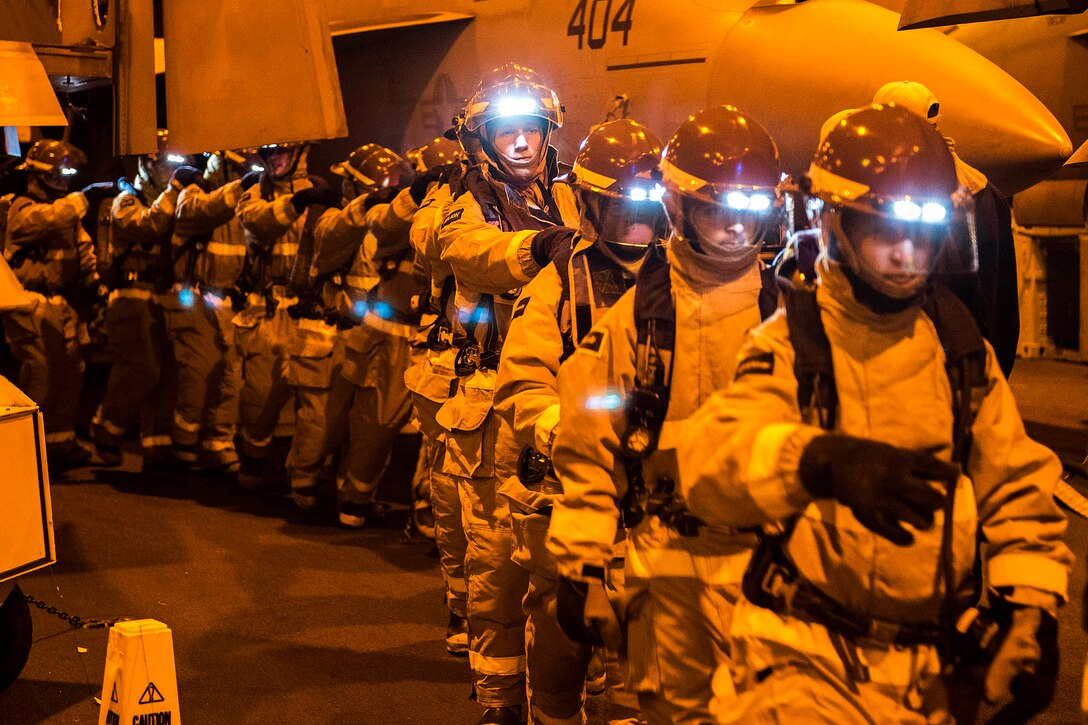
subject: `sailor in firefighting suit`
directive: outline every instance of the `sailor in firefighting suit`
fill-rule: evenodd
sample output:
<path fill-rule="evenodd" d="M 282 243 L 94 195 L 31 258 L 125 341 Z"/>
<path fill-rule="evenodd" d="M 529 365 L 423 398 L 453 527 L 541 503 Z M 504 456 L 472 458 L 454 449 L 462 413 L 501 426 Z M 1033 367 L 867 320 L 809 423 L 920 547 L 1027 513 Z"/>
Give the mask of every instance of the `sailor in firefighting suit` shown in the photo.
<path fill-rule="evenodd" d="M 6 235 L 0 235 L 4 255 L 34 304 L 27 309 L 4 312 L 2 319 L 7 342 L 20 365 L 18 384 L 41 407 L 45 421 L 45 440 L 52 465 L 79 463 L 90 455 L 76 440 L 74 423 L 84 372 L 79 336 L 80 316 L 73 302 L 96 296 L 100 287 L 93 244 L 79 222 L 111 184 L 92 185 L 83 190 L 68 193 L 70 181 L 85 161 L 84 153 L 65 141 L 43 139 L 34 143 L 21 167 L 27 170 L 27 192 L 1 204 L 0 230 L 6 229 Z"/>
<path fill-rule="evenodd" d="M 173 443 L 176 458 L 202 469 L 237 472 L 239 463 L 234 441 L 237 425 L 241 367 L 234 341 L 233 298 L 241 300 L 236 288 L 246 255 L 245 239 L 234 211 L 243 191 L 241 178 L 252 171 L 251 155 L 242 150 L 211 154 L 202 179 L 195 178 L 179 193 L 173 238 L 174 274 L 173 294 L 164 301 L 167 325 L 178 364 L 178 389 L 174 412 Z"/>
<path fill-rule="evenodd" d="M 247 254 L 240 285 L 245 296 L 244 306 L 233 317 L 235 343 L 242 365 L 239 418 L 239 482 L 244 488 L 255 489 L 267 484 L 280 464 L 270 455 L 274 436 L 286 437 L 294 433 L 294 398 L 287 374 L 289 347 L 294 338 L 295 326 L 286 309 L 297 301 L 287 286 L 295 269 L 300 242 L 308 219 L 307 208 L 318 192 L 307 172 L 308 143 L 267 145 L 259 150 L 264 169 L 256 180 L 242 195 L 235 210 L 246 240 Z"/>
<path fill-rule="evenodd" d="M 525 463 L 499 489 L 509 501 L 515 540 L 514 561 L 529 573 L 529 588 L 522 603 L 526 616 L 526 671 L 531 721 L 539 723 L 584 723 L 583 691 L 594 647 L 567 638 L 555 618 L 556 564 L 545 544 L 553 504 L 562 491 L 559 482 L 547 467 L 561 413 L 556 379 L 560 367 L 594 325 L 632 286 L 648 246 L 667 235 L 667 222 L 661 200 L 663 187 L 655 181 L 662 145 L 643 125 L 624 119 L 599 125 L 582 144 L 569 177 L 581 212 L 579 230 L 569 230 L 572 242 L 524 288 L 513 313 L 498 372 L 495 409 L 513 429 Z M 621 693 L 626 674 L 618 664 L 613 669 L 606 716 L 610 722 L 638 722 L 636 700 Z M 622 540 L 610 562 L 617 590 L 622 588 Z M 535 469 L 527 465 L 535 453 Z"/>
<path fill-rule="evenodd" d="M 438 422 L 437 413 L 448 398 L 452 371 L 452 357 L 448 351 L 452 343 L 452 328 L 437 321 L 450 319 L 445 308 L 451 306 L 455 281 L 449 264 L 442 261 L 438 240 L 438 231 L 454 192 L 468 163 L 463 161 L 444 167 L 439 178 L 432 180 L 421 174 L 414 183 L 418 185 L 427 184 L 425 196 L 413 218 L 409 236 L 418 264 L 429 279 L 428 305 L 431 321 L 421 332 L 426 334 L 423 344 L 414 346 L 411 364 L 405 374 L 406 385 L 411 392 L 414 414 L 425 441 L 424 455 L 435 528 L 435 541 L 445 586 L 448 615 L 445 644 L 448 653 L 454 656 L 467 656 L 469 649 L 467 610 L 467 580 L 464 569 L 467 546 L 456 478 L 444 471 L 446 432 Z M 461 146 L 452 129 L 448 134 Z M 440 365 L 436 376 L 432 363 Z"/>
<path fill-rule="evenodd" d="M 782 284 L 785 308 L 748 336 L 729 389 L 717 394 L 681 427 L 678 452 L 680 484 L 693 513 L 714 525 L 751 527 L 781 522 L 765 535 L 744 585 L 748 600 L 737 605 L 731 627 L 737 694 L 720 682 L 717 722 L 952 723 L 949 706 L 963 704 L 947 692 L 941 670 L 955 663 L 955 680 L 972 681 L 992 703 L 1016 696 L 1013 707 L 1045 705 L 1057 674 L 1056 611 L 1065 600 L 1071 554 L 1061 539 L 1067 523 L 1051 495 L 1062 469 L 1054 454 L 1028 438 L 992 349 L 957 298 L 926 279 L 942 255 L 971 259 L 970 194 L 958 184 L 953 159 L 942 138 L 920 117 L 894 105 L 864 108 L 846 116 L 827 133 L 809 168 L 812 193 L 824 203 L 820 219 L 823 252 L 817 263 L 818 285 Z M 980 574 L 989 588 L 989 607 L 974 609 Z M 1007 721 L 1026 722 L 1036 706 Z"/>
<path fill-rule="evenodd" d="M 526 698 L 524 686 L 524 616 L 520 605 L 527 586 L 526 574 L 510 560 L 513 543 L 507 504 L 496 492 L 500 481 L 513 474 L 518 454 L 509 428 L 500 436 L 500 419 L 491 413 L 499 354 L 518 289 L 551 260 L 547 244 L 563 240 L 538 236 L 538 232 L 558 224 L 577 225 L 577 212 L 570 188 L 552 181 L 557 174 L 556 153 L 548 143 L 551 132 L 562 124 L 562 109 L 556 94 L 531 70 L 510 63 L 489 73 L 469 100 L 460 119 L 462 140 L 471 137 L 476 164 L 465 171 L 439 225 L 437 244 L 442 260 L 453 269 L 457 287 L 439 303 L 443 310 L 435 331 L 448 330 L 447 349 L 427 356 L 427 374 L 407 380 L 413 392 L 426 391 L 437 404 L 436 423 L 444 431 L 445 445 L 442 472 L 457 481 L 468 548 L 465 565 L 468 584 L 469 651 L 476 700 L 486 708 L 480 723 L 514 723 Z"/>
<path fill-rule="evenodd" d="M 394 276 L 390 279 L 397 301 L 390 303 L 410 311 L 414 325 L 409 342 L 409 367 L 422 363 L 426 354 L 429 331 L 436 318 L 433 308 L 442 292 L 431 291 L 432 263 L 417 250 L 413 237 L 417 217 L 421 217 L 418 207 L 409 232 L 410 253 L 405 251 L 406 259 L 410 254 L 411 266 L 398 265 L 398 271 L 387 268 Z M 408 151 L 405 156 L 413 162 L 416 174 L 411 186 L 413 198 L 422 207 L 431 190 L 443 183 L 443 179 L 456 172 L 465 158 L 465 153 L 455 134 L 434 139 L 423 146 Z M 432 504 L 431 473 L 438 446 L 421 424 L 413 406 L 412 424 L 421 433 L 421 443 L 412 483 L 412 515 L 409 533 L 413 531 L 432 540 L 436 540 L 436 523 Z M 459 632 L 451 654 L 468 656 L 467 620 L 463 632 Z M 422 214 L 423 219 L 435 222 L 433 210 Z M 405 393 L 411 401 L 411 392 L 405 388 Z M 460 527 L 459 506 L 456 526 Z M 461 564 L 463 568 L 463 547 L 461 547 Z"/>
<path fill-rule="evenodd" d="M 320 318 L 305 308 L 299 316 L 299 337 L 291 357 L 292 380 L 299 394 L 299 428 L 288 460 L 294 500 L 304 507 L 311 506 L 322 461 L 344 443 L 337 478 L 337 504 L 340 522 L 357 529 L 382 512 L 374 497 L 399 427 L 391 431 L 379 424 L 378 414 L 387 391 L 381 386 L 369 391 L 348 374 L 377 361 L 370 361 L 371 347 L 357 342 L 369 293 L 378 280 L 373 260 L 389 246 L 406 246 L 408 228 L 416 205 L 405 189 L 402 197 L 397 191 L 412 178 L 409 166 L 395 152 L 376 144 L 367 144 L 353 151 L 345 161 L 331 167 L 333 172 L 344 177 L 344 209 L 330 208 L 321 215 L 315 226 L 316 250 L 313 281 L 321 287 L 316 305 L 323 311 Z"/>
<path fill-rule="evenodd" d="M 592 330 L 559 373 L 560 422 L 551 455 L 564 492 L 555 503 L 547 542 L 558 568 L 557 616 L 565 632 L 585 641 L 614 642 L 622 636 L 610 601 L 618 595 L 611 571 L 615 542 L 627 532 L 624 604 L 630 686 L 648 723 L 704 723 L 710 720 L 711 678 L 717 666 L 728 666 L 731 654 L 724 638 L 754 537 L 724 527 L 707 525 L 688 512 L 674 489 L 677 441 L 672 429 L 733 377 L 735 356 L 748 330 L 761 323 L 761 243 L 777 226 L 778 149 L 757 120 L 730 106 L 716 106 L 690 116 L 669 141 L 661 164 L 666 207 L 674 230 L 664 249 L 654 248 L 642 265 L 635 290 L 626 294 Z"/>
<path fill-rule="evenodd" d="M 120 459 L 119 447 L 127 427 L 138 420 L 144 466 L 169 464 L 172 460 L 173 415 L 177 381 L 176 360 L 167 332 L 163 302 L 170 296 L 170 266 L 171 244 L 178 192 L 199 175 L 199 171 L 185 164 L 189 158 L 170 152 L 167 129 L 158 130 L 158 152 L 140 157 L 134 187 L 124 181 L 112 206 L 109 233 L 106 284 L 111 288 L 105 318 L 112 364 L 104 397 L 93 419 L 94 440 L 102 461 L 116 464 Z"/>
<path fill-rule="evenodd" d="M 959 181 L 972 194 L 978 252 L 978 268 L 976 273 L 965 274 L 954 271 L 942 279 L 971 310 L 983 333 L 993 346 L 1003 373 L 1007 378 L 1011 373 L 1018 348 L 1019 334 L 1019 310 L 1018 277 L 1010 207 L 1005 195 L 990 182 L 985 174 L 963 161 L 956 152 L 954 139 L 943 135 L 941 127 L 941 106 L 936 96 L 923 84 L 912 81 L 892 81 L 881 87 L 873 97 L 873 103 L 895 103 L 925 118 L 944 138 L 954 158 Z"/>

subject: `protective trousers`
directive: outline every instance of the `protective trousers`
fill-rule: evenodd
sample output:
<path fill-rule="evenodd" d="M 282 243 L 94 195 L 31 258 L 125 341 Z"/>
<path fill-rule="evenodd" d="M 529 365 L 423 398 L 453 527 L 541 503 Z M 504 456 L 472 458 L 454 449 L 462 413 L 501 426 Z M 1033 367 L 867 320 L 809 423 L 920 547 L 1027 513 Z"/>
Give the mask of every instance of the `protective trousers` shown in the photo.
<path fill-rule="evenodd" d="M 684 536 L 655 517 L 648 516 L 628 534 L 626 566 L 626 613 L 630 686 L 637 695 L 642 715 L 650 725 L 670 723 L 711 723 L 712 680 L 719 667 L 728 672 L 732 661 L 727 636 L 734 606 L 740 595 L 740 583 L 750 555 L 750 544 L 737 542 L 738 534 L 702 527 L 694 535 Z"/>
<path fill-rule="evenodd" d="M 545 543 L 550 522 L 549 508 L 558 494 L 527 490 L 516 477 L 505 482 L 502 491 L 511 501 L 512 531 L 516 540 L 513 561 L 529 574 L 528 590 L 523 600 L 523 608 L 527 619 L 525 637 L 527 688 L 532 722 L 547 725 L 579 725 L 585 722 L 584 705 L 584 690 L 602 680 L 606 695 L 604 714 L 609 723 L 638 724 L 638 699 L 626 690 L 626 664 L 616 652 L 602 652 L 590 646 L 572 641 L 561 630 L 555 617 L 557 580 L 556 563 Z M 624 568 L 623 558 L 615 558 L 609 572 L 609 587 L 620 596 L 623 592 Z M 605 671 L 596 672 L 602 663 Z"/>
<path fill-rule="evenodd" d="M 292 389 L 287 381 L 288 347 L 294 337 L 294 323 L 286 312 L 286 307 L 294 301 L 289 298 L 280 298 L 274 311 L 267 313 L 263 297 L 251 294 L 244 310 L 233 318 L 235 341 L 242 367 L 242 386 L 240 394 L 239 427 L 242 455 L 254 461 L 264 461 L 267 457 L 275 434 L 290 434 L 290 428 L 278 427 L 282 412 L 293 421 Z"/>
<path fill-rule="evenodd" d="M 345 350 L 343 338 L 337 329 L 322 320 L 298 320 L 298 326 L 288 365 L 288 382 L 295 389 L 296 405 L 296 431 L 287 460 L 292 492 L 300 504 L 317 496 L 320 475 L 330 454 L 334 453 L 348 437 L 349 417 L 356 391 L 355 386 L 343 377 L 342 372 Z"/>
<path fill-rule="evenodd" d="M 165 462 L 171 455 L 174 404 L 176 399 L 177 369 L 173 350 L 167 332 L 163 305 L 152 296 L 150 290 L 139 286 L 113 291 L 106 312 L 106 328 L 113 359 L 105 393 L 94 420 L 96 443 L 116 447 L 121 444 L 125 429 L 137 418 L 140 423 L 140 438 L 144 464 Z"/>
<path fill-rule="evenodd" d="M 208 293 L 185 304 L 176 294 L 164 299 L 165 318 L 178 366 L 178 391 L 174 410 L 173 441 L 175 454 L 179 460 L 206 468 L 230 469 L 238 464 L 234 441 L 237 426 L 239 393 L 241 382 L 241 365 L 234 342 L 233 312 L 230 301 Z"/>
<path fill-rule="evenodd" d="M 729 637 L 739 666 L 731 678 L 720 671 L 715 677 L 715 698 L 713 710 L 719 724 L 802 722 L 835 725 L 872 725 L 876 723 L 904 723 L 912 725 L 952 725 L 955 721 L 949 711 L 948 693 L 940 674 L 940 662 L 935 646 L 897 647 L 846 641 L 836 646 L 823 626 L 780 615 L 741 600 L 735 610 Z M 846 672 L 837 647 L 851 647 L 869 674 L 866 682 L 857 681 Z"/>
<path fill-rule="evenodd" d="M 458 479 L 442 470 L 445 451 L 444 441 L 438 440 L 432 444 L 429 462 L 430 498 L 435 521 L 435 540 L 439 553 L 440 565 L 446 588 L 447 604 L 451 612 L 460 617 L 467 617 L 468 586 L 465 568 L 467 545 L 461 508 Z"/>
<path fill-rule="evenodd" d="M 13 355 L 20 364 L 18 383 L 20 389 L 39 405 L 44 415 L 45 437 L 48 449 L 62 449 L 77 446 L 74 428 L 77 406 L 82 386 L 84 369 L 78 341 L 78 315 L 65 298 L 59 295 L 49 297 L 29 292 L 34 304 L 29 310 L 10 310 L 2 315 L 4 333 Z"/>
<path fill-rule="evenodd" d="M 396 437 L 411 417 L 411 401 L 403 378 L 409 361 L 410 347 L 408 338 L 390 334 L 373 329 L 364 325 L 350 331 L 346 338 L 343 377 L 356 387 L 350 414 L 349 441 L 350 458 L 346 472 L 338 486 L 338 502 L 342 510 L 373 502 L 378 484 L 388 465 Z"/>

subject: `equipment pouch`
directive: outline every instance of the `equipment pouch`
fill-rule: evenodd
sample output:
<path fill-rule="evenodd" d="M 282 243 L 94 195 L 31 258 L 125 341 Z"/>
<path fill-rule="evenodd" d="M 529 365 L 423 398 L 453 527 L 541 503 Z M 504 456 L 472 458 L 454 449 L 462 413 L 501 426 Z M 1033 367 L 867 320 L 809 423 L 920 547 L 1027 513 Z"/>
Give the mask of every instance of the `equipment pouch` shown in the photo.
<path fill-rule="evenodd" d="M 453 371 L 453 362 L 456 350 L 448 349 L 441 352 L 429 352 L 417 363 L 407 368 L 404 377 L 405 383 L 411 394 L 413 404 L 422 432 L 433 440 L 443 440 L 446 432 L 436 421 L 440 409 L 446 401 L 457 394 L 460 386 L 460 381 Z"/>
<path fill-rule="evenodd" d="M 441 406 L 436 416 L 436 423 L 446 431 L 446 455 L 443 465 L 445 473 L 462 477 L 486 478 L 493 475 L 495 447 L 498 426 L 494 423 L 492 411 L 495 385 L 497 374 L 492 370 L 477 370 L 470 377 L 461 379 L 459 390 Z"/>

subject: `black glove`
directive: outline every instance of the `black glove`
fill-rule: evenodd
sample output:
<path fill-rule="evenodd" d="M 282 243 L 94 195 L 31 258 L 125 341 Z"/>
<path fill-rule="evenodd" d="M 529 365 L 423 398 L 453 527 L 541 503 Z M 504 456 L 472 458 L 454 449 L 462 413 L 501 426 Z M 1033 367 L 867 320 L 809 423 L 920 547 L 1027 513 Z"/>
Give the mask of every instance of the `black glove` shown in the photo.
<path fill-rule="evenodd" d="M 534 260 L 539 266 L 544 267 L 559 257 L 561 252 L 569 250 L 577 230 L 562 226 L 555 226 L 542 230 L 535 235 L 531 242 L 531 253 Z"/>
<path fill-rule="evenodd" d="M 125 177 L 120 177 L 116 183 L 119 193 L 123 193 L 138 194 L 132 183 Z"/>
<path fill-rule="evenodd" d="M 1010 693 L 1014 700 L 1000 710 L 988 723 L 1024 723 L 1048 707 L 1055 693 L 1059 664 L 1058 633 L 1057 620 L 1047 612 L 1034 607 L 1018 607 L 1013 610 L 1012 622 L 986 673 L 984 684 L 985 699 L 992 704 L 1002 703 Z"/>
<path fill-rule="evenodd" d="M 195 184 L 204 190 L 204 179 L 201 171 L 195 167 L 189 166 L 180 166 L 174 172 L 171 179 L 171 183 L 176 181 L 183 187 Z"/>
<path fill-rule="evenodd" d="M 603 581 L 595 579 L 576 580 L 560 576 L 557 583 L 556 616 L 560 628 L 572 641 L 599 646 L 606 646 L 617 651 L 622 644 L 623 634 L 619 621 L 607 595 Z"/>
<path fill-rule="evenodd" d="M 300 215 L 309 205 L 320 205 L 326 207 L 339 207 L 341 197 L 338 191 L 333 190 L 322 179 L 321 183 L 316 183 L 313 187 L 294 193 L 291 198 L 291 203 Z"/>
<path fill-rule="evenodd" d="M 959 472 L 958 467 L 929 455 L 899 448 L 877 441 L 839 434 L 824 434 L 812 440 L 803 451 L 799 468 L 800 482 L 815 499 L 832 498 L 847 506 L 865 527 L 902 547 L 913 543 L 913 535 L 899 523 L 904 521 L 919 530 L 927 530 L 933 525 L 934 513 L 944 502 L 945 492 L 932 484 L 936 481 L 954 486 Z"/>
<path fill-rule="evenodd" d="M 400 189 L 395 187 L 383 187 L 368 194 L 362 202 L 364 209 L 367 210 L 379 204 L 387 204 L 392 202 L 395 197 L 399 194 Z"/>
<path fill-rule="evenodd" d="M 250 171 L 241 177 L 241 186 L 243 190 L 247 190 L 260 181 L 261 175 L 264 172 L 258 171 Z"/>
<path fill-rule="evenodd" d="M 98 182 L 85 187 L 80 191 L 86 198 L 91 209 L 96 210 L 100 203 L 105 199 L 117 194 L 118 187 L 116 182 Z"/>
<path fill-rule="evenodd" d="M 425 197 L 431 183 L 440 180 L 443 171 L 443 167 L 439 166 L 428 170 L 414 179 L 409 188 L 410 196 L 417 205 L 421 204 Z"/>

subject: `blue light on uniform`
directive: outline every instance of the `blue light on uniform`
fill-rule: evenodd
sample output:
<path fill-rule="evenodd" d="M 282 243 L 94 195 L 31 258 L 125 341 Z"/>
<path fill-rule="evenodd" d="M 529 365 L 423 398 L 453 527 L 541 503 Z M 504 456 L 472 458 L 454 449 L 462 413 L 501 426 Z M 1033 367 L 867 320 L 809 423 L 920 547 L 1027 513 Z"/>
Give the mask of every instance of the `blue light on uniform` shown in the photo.
<path fill-rule="evenodd" d="M 361 318 L 365 316 L 367 312 L 368 308 L 366 302 L 361 300 L 354 302 L 353 307 L 353 312 L 355 316 Z"/>
<path fill-rule="evenodd" d="M 586 399 L 585 406 L 587 410 L 598 410 L 607 411 L 619 409 L 623 403 L 621 396 L 615 392 L 592 396 Z"/>
<path fill-rule="evenodd" d="M 251 170 L 257 172 L 262 172 L 266 171 L 264 167 L 257 164 L 253 164 L 252 166 L 251 164 Z"/>
<path fill-rule="evenodd" d="M 77 174 L 78 172 L 77 168 L 61 167 L 61 174 L 65 176 L 71 176 Z"/>
<path fill-rule="evenodd" d="M 179 303 L 186 308 L 192 308 L 195 303 L 195 294 L 191 288 L 184 288 L 179 291 L 178 296 Z"/>
<path fill-rule="evenodd" d="M 382 301 L 378 301 L 372 306 L 371 311 L 379 318 L 387 320 L 392 316 L 392 310 L 390 305 L 386 302 Z"/>
<path fill-rule="evenodd" d="M 173 164 L 182 164 L 187 160 L 184 156 L 176 154 L 167 154 L 167 161 Z"/>

